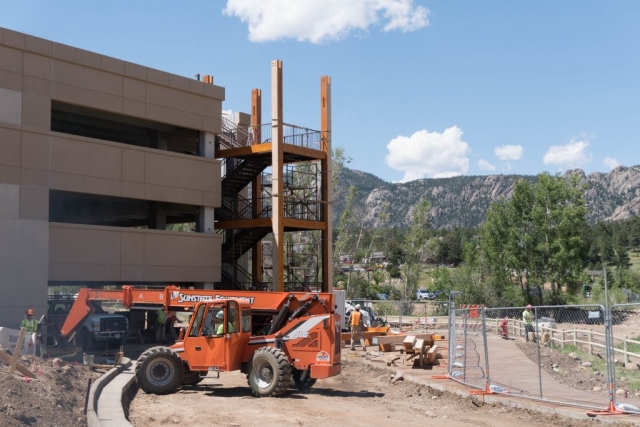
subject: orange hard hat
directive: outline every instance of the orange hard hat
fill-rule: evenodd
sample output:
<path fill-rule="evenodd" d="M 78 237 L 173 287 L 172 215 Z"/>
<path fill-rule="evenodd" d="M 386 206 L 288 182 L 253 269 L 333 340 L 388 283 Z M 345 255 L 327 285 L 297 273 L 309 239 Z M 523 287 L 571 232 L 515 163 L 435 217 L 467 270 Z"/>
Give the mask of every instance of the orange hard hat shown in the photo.
<path fill-rule="evenodd" d="M 32 309 L 28 309 L 27 311 L 27 315 L 32 315 L 34 314 L 34 310 Z"/>

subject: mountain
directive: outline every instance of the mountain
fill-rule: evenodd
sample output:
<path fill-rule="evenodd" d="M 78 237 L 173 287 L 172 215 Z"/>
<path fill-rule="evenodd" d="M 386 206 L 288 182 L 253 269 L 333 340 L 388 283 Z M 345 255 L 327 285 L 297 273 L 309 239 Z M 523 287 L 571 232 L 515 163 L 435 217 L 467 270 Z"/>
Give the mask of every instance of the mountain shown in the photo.
<path fill-rule="evenodd" d="M 355 186 L 358 191 L 352 209 L 364 226 L 373 227 L 380 225 L 378 216 L 383 205 L 389 202 L 390 210 L 390 218 L 389 225 L 393 227 L 405 227 L 410 224 L 412 209 L 423 196 L 431 202 L 430 214 L 432 227 L 437 228 L 476 227 L 483 222 L 491 202 L 511 196 L 516 180 L 523 179 L 536 183 L 537 176 L 513 175 L 462 176 L 448 178 L 424 179 L 403 183 L 389 183 L 369 173 L 349 169 L 344 166 L 338 175 L 334 196 L 334 226 L 338 224 L 341 214 L 345 208 L 346 196 L 351 185 Z M 588 210 L 587 220 L 592 223 L 602 220 L 617 221 L 640 215 L 640 166 L 627 167 L 619 166 L 608 173 L 595 172 L 587 175 L 580 169 L 569 170 L 564 175 L 578 174 L 587 186 L 585 194 Z"/>

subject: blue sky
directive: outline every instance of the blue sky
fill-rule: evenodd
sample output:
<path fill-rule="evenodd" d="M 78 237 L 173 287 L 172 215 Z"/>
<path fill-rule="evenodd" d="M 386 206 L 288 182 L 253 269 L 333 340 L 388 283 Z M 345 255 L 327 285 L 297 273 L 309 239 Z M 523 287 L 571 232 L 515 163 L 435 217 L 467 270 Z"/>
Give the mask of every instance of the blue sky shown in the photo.
<path fill-rule="evenodd" d="M 421 178 L 502 173 L 531 174 L 547 171 L 552 173 L 578 167 L 588 172 L 607 172 L 617 165 L 640 165 L 640 144 L 637 137 L 640 107 L 640 31 L 636 22 L 640 12 L 640 1 L 534 1 L 323 0 L 129 1 L 66 1 L 0 0 L 0 26 L 186 76 L 213 74 L 215 84 L 226 87 L 225 110 L 250 112 L 251 88 L 263 89 L 263 122 L 270 120 L 270 61 L 278 58 L 284 62 L 284 121 L 316 129 L 320 127 L 319 94 L 321 75 L 332 77 L 333 145 L 343 147 L 352 160 L 350 167 L 375 174 L 386 181 L 404 181 Z"/>

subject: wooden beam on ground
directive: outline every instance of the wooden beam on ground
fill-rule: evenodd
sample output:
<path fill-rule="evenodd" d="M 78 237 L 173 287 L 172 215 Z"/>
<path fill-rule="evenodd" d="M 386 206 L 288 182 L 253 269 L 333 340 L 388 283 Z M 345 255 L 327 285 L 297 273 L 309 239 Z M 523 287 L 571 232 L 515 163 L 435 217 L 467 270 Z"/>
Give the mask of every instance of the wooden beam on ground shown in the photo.
<path fill-rule="evenodd" d="M 36 378 L 36 375 L 32 372 L 19 363 L 17 363 L 16 366 L 16 370 L 22 374 L 29 377 L 34 378 Z M 7 354 L 4 350 L 0 349 L 0 359 L 8 365 L 11 365 L 12 361 L 12 357 Z"/>

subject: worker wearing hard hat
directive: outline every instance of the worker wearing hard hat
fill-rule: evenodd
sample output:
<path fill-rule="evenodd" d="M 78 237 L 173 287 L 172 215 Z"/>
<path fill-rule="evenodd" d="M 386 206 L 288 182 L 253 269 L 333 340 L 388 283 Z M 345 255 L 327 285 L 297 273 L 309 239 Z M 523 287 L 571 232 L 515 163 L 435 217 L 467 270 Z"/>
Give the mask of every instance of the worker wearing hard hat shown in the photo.
<path fill-rule="evenodd" d="M 221 310 L 214 316 L 214 321 L 217 325 L 216 329 L 216 333 L 217 335 L 221 335 L 225 333 L 224 330 L 224 312 L 225 311 Z M 234 331 L 233 325 L 229 322 L 228 321 L 227 329 L 227 333 L 233 333 Z"/>
<path fill-rule="evenodd" d="M 354 343 L 355 345 L 355 337 L 357 336 L 363 348 L 363 351 L 366 351 L 363 332 L 363 316 L 360 310 L 360 304 L 355 304 L 355 310 L 352 311 L 350 315 L 349 322 L 351 329 L 351 350 L 355 350 Z"/>
<path fill-rule="evenodd" d="M 36 319 L 33 318 L 34 313 L 34 309 L 28 309 L 25 316 L 22 320 L 20 326 L 26 328 L 26 332 L 30 334 L 32 334 L 36 332 L 38 323 Z"/>

